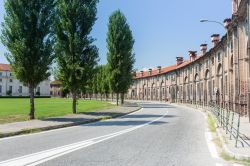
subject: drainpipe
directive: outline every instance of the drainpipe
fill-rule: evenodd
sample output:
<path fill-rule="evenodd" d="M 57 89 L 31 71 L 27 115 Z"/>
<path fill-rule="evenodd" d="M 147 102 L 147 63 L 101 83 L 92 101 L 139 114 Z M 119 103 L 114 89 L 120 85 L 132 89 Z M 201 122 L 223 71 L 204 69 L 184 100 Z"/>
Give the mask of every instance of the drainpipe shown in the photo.
<path fill-rule="evenodd" d="M 250 61 L 250 33 L 249 35 L 250 31 L 250 21 L 249 23 L 250 16 L 249 7 L 250 3 L 248 0 L 247 5 L 247 13 L 248 29 L 248 34 L 247 32 L 248 36 L 248 43 L 247 48 L 248 46 L 247 50 L 248 48 L 248 104 L 247 102 L 248 106 L 248 110 L 249 121 L 250 123 L 250 63 L 249 65 Z"/>

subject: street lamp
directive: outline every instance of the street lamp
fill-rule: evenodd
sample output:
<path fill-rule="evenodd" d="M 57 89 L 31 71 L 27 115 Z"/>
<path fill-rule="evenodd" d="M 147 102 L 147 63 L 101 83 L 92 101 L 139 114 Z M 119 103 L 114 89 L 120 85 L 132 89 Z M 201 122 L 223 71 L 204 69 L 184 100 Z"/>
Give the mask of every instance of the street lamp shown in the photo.
<path fill-rule="evenodd" d="M 203 23 L 206 22 L 216 23 L 223 27 L 223 29 L 225 29 L 225 25 L 222 23 L 218 21 L 210 20 L 203 19 L 199 21 Z"/>
<path fill-rule="evenodd" d="M 203 19 L 199 21 L 202 23 L 208 22 L 213 23 L 215 23 L 223 27 L 223 28 L 227 33 L 227 45 L 229 41 L 229 36 L 228 31 L 227 29 L 229 24 L 231 23 L 231 19 L 225 19 L 224 24 L 218 21 Z M 222 94 L 221 93 L 222 98 L 222 102 L 224 102 L 224 97 L 225 99 L 224 94 L 224 89 L 222 85 L 221 90 Z M 222 84 L 223 86 L 224 78 L 224 72 L 222 72 L 222 80 Z M 224 58 L 222 58 L 222 64 L 224 63 Z M 222 65 L 222 71 L 224 70 L 224 65 Z M 227 52 L 226 53 L 227 55 Z"/>

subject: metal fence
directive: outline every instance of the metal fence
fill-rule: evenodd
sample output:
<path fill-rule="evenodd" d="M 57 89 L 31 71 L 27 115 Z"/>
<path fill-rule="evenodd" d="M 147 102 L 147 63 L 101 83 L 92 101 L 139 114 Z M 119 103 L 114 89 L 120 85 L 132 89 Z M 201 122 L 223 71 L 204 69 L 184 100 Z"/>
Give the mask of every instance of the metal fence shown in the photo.
<path fill-rule="evenodd" d="M 204 109 L 212 113 L 216 119 L 217 123 L 218 126 L 225 130 L 226 134 L 229 134 L 229 138 L 235 140 L 235 147 L 239 147 L 240 144 L 242 148 L 243 147 L 250 147 L 250 139 L 242 133 L 240 131 L 240 114 L 230 110 L 221 108 L 218 106 L 214 104 L 211 104 L 208 106 L 205 105 L 197 102 L 192 102 L 192 104 L 188 103 L 185 103 L 192 107 Z"/>
<path fill-rule="evenodd" d="M 223 129 L 224 131 L 225 129 L 226 134 L 229 134 L 229 138 L 235 140 L 235 147 L 239 147 L 239 143 L 242 147 L 250 147 L 250 144 L 248 139 L 244 134 L 240 132 L 240 114 L 226 109 L 220 108 L 219 106 L 213 105 L 211 105 L 207 107 L 204 108 L 209 111 L 213 114 L 217 121 L 217 125 Z"/>

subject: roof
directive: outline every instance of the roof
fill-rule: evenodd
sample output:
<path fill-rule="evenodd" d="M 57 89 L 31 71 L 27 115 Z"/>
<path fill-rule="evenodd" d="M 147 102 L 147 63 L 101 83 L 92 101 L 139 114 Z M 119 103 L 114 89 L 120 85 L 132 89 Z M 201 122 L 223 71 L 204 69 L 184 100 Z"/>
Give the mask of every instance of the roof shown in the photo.
<path fill-rule="evenodd" d="M 156 69 L 152 70 L 152 72 L 150 76 L 149 71 L 143 71 L 143 75 L 142 77 L 141 72 L 137 72 L 135 77 L 133 78 L 136 79 L 143 78 L 152 77 L 158 75 L 160 75 L 168 73 L 184 67 L 188 66 L 188 65 L 197 61 L 203 57 L 204 56 L 206 55 L 201 55 L 203 56 L 199 56 L 193 61 L 188 61 L 190 60 L 185 61 L 182 63 L 178 65 L 177 64 L 170 66 L 161 68 L 161 72 L 159 74 L 158 69 Z"/>
<path fill-rule="evenodd" d="M 159 73 L 158 74 L 158 69 L 156 69 L 152 70 L 151 74 L 150 76 L 149 71 L 143 71 L 143 75 L 142 77 L 140 72 L 138 73 L 136 73 L 135 79 L 139 78 L 143 78 L 155 76 L 161 74 L 167 73 L 171 71 L 174 71 L 177 67 L 177 65 L 171 65 L 173 66 L 169 66 L 167 67 L 161 68 L 161 72 Z"/>
<path fill-rule="evenodd" d="M 50 85 L 61 85 L 61 82 L 57 80 L 55 80 L 51 82 Z"/>
<path fill-rule="evenodd" d="M 0 64 L 0 71 L 11 71 L 11 66 L 8 64 Z"/>

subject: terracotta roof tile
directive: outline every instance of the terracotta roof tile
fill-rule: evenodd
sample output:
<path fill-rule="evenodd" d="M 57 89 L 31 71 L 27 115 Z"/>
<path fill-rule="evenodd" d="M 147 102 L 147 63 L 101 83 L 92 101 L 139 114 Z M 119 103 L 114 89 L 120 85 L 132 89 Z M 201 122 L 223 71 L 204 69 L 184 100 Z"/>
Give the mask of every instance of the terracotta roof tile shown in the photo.
<path fill-rule="evenodd" d="M 8 64 L 0 64 L 0 71 L 11 71 L 11 66 Z"/>
<path fill-rule="evenodd" d="M 196 58 L 194 62 L 193 60 L 193 62 L 188 60 L 183 62 L 183 63 L 177 66 L 178 65 L 167 66 L 169 67 L 164 67 L 161 69 L 161 73 L 158 73 L 158 69 L 156 69 L 152 70 L 151 76 L 150 74 L 149 76 L 149 71 L 143 71 L 143 76 L 141 76 L 141 72 L 137 72 L 135 77 L 134 78 L 134 79 L 145 78 L 154 76 L 163 74 L 173 71 L 177 69 L 183 68 L 183 67 L 187 66 L 192 63 L 195 62 L 203 57 L 204 56 L 200 56 Z"/>

